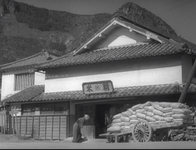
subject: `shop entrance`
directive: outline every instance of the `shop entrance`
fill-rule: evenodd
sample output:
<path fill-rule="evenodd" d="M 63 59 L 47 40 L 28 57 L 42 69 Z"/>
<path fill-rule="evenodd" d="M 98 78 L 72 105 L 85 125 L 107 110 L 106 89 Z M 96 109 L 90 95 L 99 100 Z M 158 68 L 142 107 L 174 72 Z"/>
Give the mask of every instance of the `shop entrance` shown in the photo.
<path fill-rule="evenodd" d="M 115 114 L 120 113 L 124 111 L 133 106 L 133 104 L 125 102 L 123 103 L 124 102 L 118 103 L 120 102 L 114 103 L 115 102 L 108 104 L 99 104 L 95 105 L 95 138 L 102 138 L 98 136 L 100 135 L 98 134 L 106 133 L 107 131 L 107 126 L 111 124 L 112 120 L 112 118 Z"/>
<path fill-rule="evenodd" d="M 96 111 L 95 116 L 96 114 L 95 121 L 95 138 L 100 138 L 99 135 L 99 134 L 106 133 L 107 129 L 107 126 L 109 123 L 107 119 L 109 112 L 109 111 L 111 107 L 111 105 L 109 104 L 98 104 L 100 105 L 96 105 Z"/>

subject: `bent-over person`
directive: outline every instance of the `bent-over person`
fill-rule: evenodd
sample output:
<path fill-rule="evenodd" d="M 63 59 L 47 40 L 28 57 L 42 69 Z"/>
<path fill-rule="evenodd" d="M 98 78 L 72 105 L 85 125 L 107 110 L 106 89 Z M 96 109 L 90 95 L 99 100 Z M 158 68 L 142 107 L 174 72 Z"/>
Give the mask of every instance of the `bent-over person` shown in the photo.
<path fill-rule="evenodd" d="M 83 141 L 81 137 L 82 137 L 81 128 L 82 128 L 85 121 L 90 119 L 89 115 L 85 114 L 84 117 L 79 118 L 74 124 L 73 127 L 73 141 L 71 142 L 75 143 L 79 143 Z"/>

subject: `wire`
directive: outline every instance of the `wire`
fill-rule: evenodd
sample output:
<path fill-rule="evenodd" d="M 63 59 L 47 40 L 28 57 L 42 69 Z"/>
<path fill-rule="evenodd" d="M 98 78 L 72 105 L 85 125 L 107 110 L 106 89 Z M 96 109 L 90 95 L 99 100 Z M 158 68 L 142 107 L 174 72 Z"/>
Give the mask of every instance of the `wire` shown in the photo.
<path fill-rule="evenodd" d="M 195 0 L 190 0 L 190 1 L 177 5 L 167 8 L 163 11 L 161 12 L 159 12 L 155 13 L 159 15 L 169 11 L 172 10 L 177 9 L 175 8 L 180 8 L 180 6 L 182 6 L 183 4 L 183 6 L 190 3 L 194 1 Z"/>

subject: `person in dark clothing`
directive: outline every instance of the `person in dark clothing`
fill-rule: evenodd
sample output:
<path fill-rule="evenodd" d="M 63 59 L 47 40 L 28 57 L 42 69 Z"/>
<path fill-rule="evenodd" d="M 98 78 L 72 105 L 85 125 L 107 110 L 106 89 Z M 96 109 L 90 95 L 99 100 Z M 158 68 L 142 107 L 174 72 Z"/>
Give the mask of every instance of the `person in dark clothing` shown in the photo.
<path fill-rule="evenodd" d="M 79 143 L 83 141 L 82 139 L 81 128 L 82 128 L 85 121 L 90 119 L 89 115 L 85 114 L 84 117 L 79 118 L 74 124 L 73 127 L 73 141 L 71 142 L 75 143 Z"/>

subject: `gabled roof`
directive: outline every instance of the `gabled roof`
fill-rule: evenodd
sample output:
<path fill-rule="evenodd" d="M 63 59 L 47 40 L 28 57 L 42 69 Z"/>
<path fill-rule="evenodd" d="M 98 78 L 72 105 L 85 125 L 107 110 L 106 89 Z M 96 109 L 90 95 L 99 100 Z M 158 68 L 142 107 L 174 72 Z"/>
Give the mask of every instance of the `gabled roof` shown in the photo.
<path fill-rule="evenodd" d="M 44 92 L 44 85 L 35 85 L 33 86 L 32 86 L 21 91 L 3 100 L 3 102 L 22 102 L 31 101 L 31 99 L 32 99 Z"/>
<path fill-rule="evenodd" d="M 7 64 L 3 64 L 1 68 L 1 71 L 9 71 L 13 70 L 24 69 L 28 68 L 33 69 L 42 63 L 46 62 L 50 60 L 52 60 L 56 58 L 57 58 L 57 56 L 49 52 L 45 51 L 42 51 L 34 55 L 21 59 L 17 61 L 12 62 Z"/>
<path fill-rule="evenodd" d="M 126 28 L 131 32 L 135 32 L 143 35 L 147 37 L 147 38 L 151 38 L 162 43 L 163 42 L 170 38 L 166 38 L 165 36 L 158 33 L 153 32 L 155 31 L 150 31 L 145 29 L 130 22 L 121 20 L 117 18 L 114 18 L 111 20 L 97 32 L 89 38 L 86 42 L 82 43 L 82 45 L 75 50 L 73 52 L 74 55 L 82 52 L 86 50 L 84 49 L 88 49 L 88 47 L 91 47 L 91 44 L 95 43 L 103 37 L 107 36 L 108 32 L 109 32 L 114 28 L 118 26 L 120 26 Z"/>
<path fill-rule="evenodd" d="M 86 64 L 90 64 L 103 62 L 121 60 L 131 59 L 155 56 L 170 55 L 174 54 L 185 53 L 189 54 L 196 55 L 196 51 L 192 51 L 188 48 L 183 48 L 183 45 L 179 43 L 174 43 L 176 44 L 170 43 L 150 44 L 141 43 L 139 44 L 121 46 L 106 48 L 99 49 L 92 51 L 83 53 L 76 55 L 72 56 L 74 55 L 63 56 L 52 61 L 43 64 L 38 68 L 41 69 L 52 68 L 64 66 L 68 66 Z"/>

